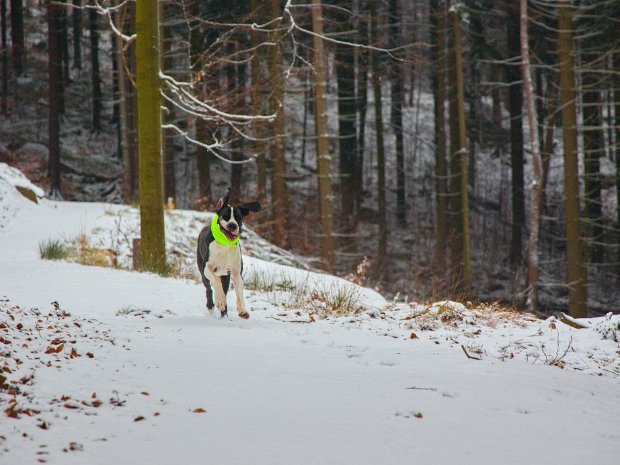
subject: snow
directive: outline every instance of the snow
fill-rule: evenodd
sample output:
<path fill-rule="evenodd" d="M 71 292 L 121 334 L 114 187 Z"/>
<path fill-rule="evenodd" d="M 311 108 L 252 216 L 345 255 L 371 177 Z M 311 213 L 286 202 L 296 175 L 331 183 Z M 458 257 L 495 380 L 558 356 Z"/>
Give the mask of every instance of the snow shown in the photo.
<path fill-rule="evenodd" d="M 103 464 L 119 463 L 314 464 L 552 464 L 616 463 L 620 422 L 620 345 L 612 336 L 619 323 L 618 308 L 609 317 L 581 320 L 590 327 L 576 330 L 555 319 L 544 320 L 499 309 L 447 301 L 430 304 L 387 302 L 376 292 L 309 269 L 302 260 L 272 246 L 248 230 L 244 239 L 246 282 L 259 275 L 275 286 L 245 291 L 251 320 L 243 321 L 236 316 L 234 293 L 229 293 L 230 318 L 222 320 L 206 313 L 204 289 L 190 272 L 182 279 L 38 258 L 39 242 L 56 238 L 71 243 L 78 235 L 86 235 L 93 246 L 114 249 L 122 267 L 130 264 L 129 240 L 138 229 L 135 210 L 101 203 L 29 202 L 13 188 L 22 178 L 0 164 L 0 213 L 0 248 L 0 362 L 9 387 L 0 390 L 0 463 Z M 185 211 L 167 212 L 168 252 L 189 267 L 197 230 L 211 218 L 208 214 Z M 337 315 L 319 298 L 346 286 L 358 299 L 353 314 Z"/>

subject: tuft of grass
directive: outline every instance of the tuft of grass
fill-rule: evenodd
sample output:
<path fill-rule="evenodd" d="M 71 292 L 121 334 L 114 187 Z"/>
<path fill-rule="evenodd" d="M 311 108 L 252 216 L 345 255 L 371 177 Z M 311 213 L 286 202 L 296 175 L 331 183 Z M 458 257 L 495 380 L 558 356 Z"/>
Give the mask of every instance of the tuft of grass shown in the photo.
<path fill-rule="evenodd" d="M 281 271 L 278 273 L 274 271 L 268 272 L 253 272 L 248 276 L 244 278 L 244 287 L 250 290 L 271 293 L 277 291 L 292 293 L 296 288 L 295 283 Z"/>
<path fill-rule="evenodd" d="M 280 305 L 290 309 L 303 310 L 325 317 L 332 315 L 339 316 L 357 314 L 363 310 L 361 299 L 361 288 L 350 282 L 336 282 L 312 284 L 309 279 L 309 275 L 302 281 L 295 282 L 282 272 L 264 271 L 259 273 L 255 272 L 244 278 L 244 286 L 248 289 L 267 293 L 269 301 L 274 305 Z"/>
<path fill-rule="evenodd" d="M 64 260 L 68 259 L 70 255 L 70 251 L 69 247 L 65 245 L 62 241 L 54 239 L 49 239 L 39 243 L 39 251 L 41 259 L 54 260 Z"/>
<path fill-rule="evenodd" d="M 112 267 L 116 268 L 118 267 L 116 253 L 109 249 L 102 249 L 91 246 L 89 237 L 85 234 L 80 234 L 76 239 L 76 256 L 74 258 L 77 263 L 88 266 Z"/>
<path fill-rule="evenodd" d="M 356 314 L 360 313 L 363 309 L 361 298 L 361 289 L 357 286 L 351 283 L 339 283 L 333 282 L 328 286 L 314 290 L 311 294 L 307 304 L 308 308 L 313 311 L 324 317 L 331 315 L 342 316 Z"/>

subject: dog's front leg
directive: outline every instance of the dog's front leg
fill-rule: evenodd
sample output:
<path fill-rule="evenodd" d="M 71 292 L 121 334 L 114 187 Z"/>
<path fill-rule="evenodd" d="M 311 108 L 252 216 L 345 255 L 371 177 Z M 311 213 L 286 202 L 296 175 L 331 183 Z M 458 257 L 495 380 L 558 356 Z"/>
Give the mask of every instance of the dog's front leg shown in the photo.
<path fill-rule="evenodd" d="M 215 302 L 216 306 L 223 316 L 226 314 L 226 296 L 222 286 L 221 280 L 216 276 L 212 268 L 212 264 L 208 264 L 205 268 L 205 272 L 214 289 L 215 293 Z"/>
<path fill-rule="evenodd" d="M 249 314 L 245 307 L 243 296 L 243 289 L 244 285 L 240 272 L 232 272 L 231 275 L 235 291 L 237 302 L 237 308 L 239 316 L 244 319 L 249 319 Z"/>

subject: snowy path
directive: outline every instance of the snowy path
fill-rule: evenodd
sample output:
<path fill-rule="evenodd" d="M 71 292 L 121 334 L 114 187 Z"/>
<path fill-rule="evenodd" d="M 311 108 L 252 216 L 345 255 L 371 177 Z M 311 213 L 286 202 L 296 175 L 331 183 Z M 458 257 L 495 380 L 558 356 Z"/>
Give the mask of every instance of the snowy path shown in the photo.
<path fill-rule="evenodd" d="M 203 312 L 204 289 L 192 282 L 130 272 L 39 260 L 38 241 L 63 234 L 73 235 L 91 228 L 106 209 L 105 205 L 43 202 L 39 207 L 23 203 L 0 234 L 0 317 L 12 307 L 17 320 L 6 320 L 12 329 L 22 317 L 23 330 L 36 323 L 33 306 L 48 314 L 54 300 L 72 316 L 44 320 L 51 335 L 56 327 L 68 342 L 59 354 L 32 353 L 22 356 L 23 366 L 34 369 L 34 381 L 25 387 L 28 406 L 40 413 L 15 419 L 0 414 L 0 464 L 226 464 L 282 465 L 329 464 L 511 464 L 570 465 L 616 463 L 620 438 L 620 380 L 517 361 L 503 363 L 493 358 L 468 360 L 461 350 L 430 339 L 407 340 L 384 337 L 354 327 L 321 321 L 311 324 L 286 324 L 270 318 L 278 309 L 254 310 L 249 321 L 240 321 L 232 311 L 230 320 L 221 321 Z M 12 349 L 51 345 L 50 339 L 26 339 L 26 333 L 13 331 Z M 132 307 L 152 310 L 152 314 L 116 316 L 116 311 Z M 258 293 L 248 293 L 250 304 L 264 301 Z M 68 356 L 70 344 L 80 356 Z M 4 410 L 8 396 L 0 394 Z"/>

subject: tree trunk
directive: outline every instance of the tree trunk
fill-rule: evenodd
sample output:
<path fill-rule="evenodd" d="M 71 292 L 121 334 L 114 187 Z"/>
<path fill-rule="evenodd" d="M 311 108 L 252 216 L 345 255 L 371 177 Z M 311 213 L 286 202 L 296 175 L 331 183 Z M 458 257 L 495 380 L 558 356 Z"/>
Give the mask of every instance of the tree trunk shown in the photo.
<path fill-rule="evenodd" d="M 261 62 L 264 57 L 263 50 L 259 48 L 260 38 L 258 31 L 252 30 L 251 34 L 252 46 L 254 50 L 251 61 L 252 99 L 252 104 L 255 115 L 262 114 L 263 101 L 263 83 L 261 79 Z M 257 158 L 257 181 L 258 199 L 264 206 L 266 195 L 266 154 L 264 150 L 264 144 L 258 142 L 253 145 L 256 152 L 260 151 Z M 264 7 L 264 3 L 257 0 L 251 0 L 252 18 L 259 25 L 265 16 Z M 256 121 L 255 126 L 255 135 L 256 139 L 261 139 L 264 134 L 264 124 Z"/>
<path fill-rule="evenodd" d="M 317 157 L 317 163 L 321 244 L 321 254 L 325 268 L 329 271 L 333 271 L 335 264 L 333 237 L 333 218 L 331 168 L 331 156 L 328 143 L 326 81 L 327 76 L 325 61 L 326 57 L 323 42 L 323 22 L 321 0 L 312 0 L 312 13 L 313 45 L 314 49 L 313 54 L 315 101 L 315 118 Z"/>
<path fill-rule="evenodd" d="M 202 65 L 201 56 L 206 46 L 204 34 L 200 30 L 200 7 L 198 2 L 191 0 L 187 0 L 189 4 L 188 6 L 192 17 L 190 31 L 190 49 L 192 72 L 193 76 L 192 79 L 196 84 L 198 90 L 205 99 L 207 93 L 206 84 L 202 75 Z M 199 198 L 206 199 L 207 203 L 211 202 L 212 198 L 210 168 L 210 163 L 211 155 L 207 149 L 201 146 L 197 146 L 195 151 L 198 181 Z M 207 121 L 198 117 L 195 122 L 196 139 L 201 142 L 206 143 L 212 142 L 212 132 Z"/>
<path fill-rule="evenodd" d="M 444 270 L 446 263 L 447 215 L 447 184 L 445 109 L 445 36 L 445 10 L 442 0 L 432 0 L 431 9 L 431 39 L 433 63 L 433 84 L 435 128 L 435 162 L 437 222 L 436 237 L 436 263 L 438 270 Z"/>
<path fill-rule="evenodd" d="M 61 16 L 63 9 L 62 5 L 52 1 L 47 3 L 48 27 L 48 47 L 49 91 L 49 144 L 48 173 L 50 180 L 50 187 L 49 198 L 58 199 L 62 198 L 60 191 L 60 111 L 62 87 L 61 33 L 62 21 Z"/>
<path fill-rule="evenodd" d="M 98 15 L 95 9 L 89 9 L 89 24 L 90 36 L 91 58 L 92 93 L 92 131 L 98 134 L 101 130 L 102 93 L 101 88 L 101 81 L 99 63 L 99 43 L 98 20 Z"/>
<path fill-rule="evenodd" d="M 449 119 L 449 169 L 448 186 L 449 196 L 448 200 L 449 216 L 449 240 L 451 271 L 450 281 L 455 285 L 462 282 L 462 263 L 463 259 L 461 246 L 462 228 L 462 209 L 460 192 L 461 176 L 459 137 L 458 126 L 458 105 L 456 87 L 456 72 L 454 54 L 455 47 L 454 36 L 454 24 L 449 7 L 450 1 L 447 1 L 446 6 L 447 27 L 449 34 L 448 39 L 447 62 L 448 77 Z"/>
<path fill-rule="evenodd" d="M 616 73 L 614 77 L 614 106 L 615 128 L 615 140 L 616 184 L 616 210 L 617 228 L 620 229 L 620 74 Z M 615 52 L 613 59 L 614 61 L 614 70 L 620 70 L 620 50 Z M 620 262 L 620 230 L 617 234 L 618 257 L 615 261 Z"/>
<path fill-rule="evenodd" d="M 136 129 L 137 124 L 136 111 L 136 98 L 133 84 L 129 75 L 135 68 L 135 57 L 133 45 L 125 49 L 122 38 L 116 36 L 116 41 L 119 76 L 120 116 L 121 147 L 123 163 L 123 198 L 125 203 L 130 203 L 137 198 L 138 163 Z M 134 3 L 128 3 L 119 11 L 115 15 L 115 20 L 118 29 L 128 36 L 134 32 Z"/>
<path fill-rule="evenodd" d="M 455 272 L 453 282 L 460 284 L 461 290 L 466 293 L 470 292 L 472 284 L 470 257 L 469 222 L 468 203 L 468 177 L 467 173 L 468 157 L 464 104 L 464 87 L 462 65 L 462 56 L 460 14 L 457 10 L 451 10 L 453 47 L 452 58 L 453 95 L 451 99 L 450 111 L 451 139 L 451 200 L 455 202 L 452 207 L 454 225 L 456 232 L 453 242 L 454 268 Z"/>
<path fill-rule="evenodd" d="M 576 106 L 574 86 L 575 82 L 573 56 L 573 35 L 571 0 L 560 0 L 558 10 L 559 22 L 558 26 L 559 30 L 558 35 L 560 74 L 560 104 L 562 116 L 564 160 L 564 201 L 566 221 L 567 256 L 567 274 L 569 289 L 569 314 L 576 318 L 585 317 L 587 312 L 587 301 L 586 270 L 583 264 L 582 246 L 580 235 L 580 196 L 579 191 L 576 118 Z"/>
<path fill-rule="evenodd" d="M 172 48 L 172 44 L 174 39 L 172 33 L 172 24 L 167 23 L 174 20 L 173 13 L 175 6 L 170 3 L 164 2 L 160 8 L 161 19 L 160 23 L 161 35 L 161 47 L 162 73 L 174 76 L 174 60 Z M 175 168 L 175 149 L 174 144 L 175 134 L 171 131 L 163 132 L 162 147 L 164 163 L 164 198 L 167 202 L 169 198 L 174 201 L 176 197 Z M 162 118 L 164 124 L 173 124 L 175 120 L 176 107 L 166 101 L 166 110 Z"/>
<path fill-rule="evenodd" d="M 24 32 L 23 11 L 22 0 L 10 0 L 11 12 L 11 33 L 12 55 L 12 65 L 16 76 L 20 76 L 24 70 Z"/>
<path fill-rule="evenodd" d="M 582 89 L 583 109 L 584 178 L 585 215 L 586 219 L 585 235 L 588 242 L 586 246 L 589 250 L 591 259 L 595 264 L 603 261 L 603 248 L 601 244 L 603 233 L 601 222 L 602 218 L 601 178 L 600 167 L 600 158 L 604 153 L 605 149 L 603 139 L 600 113 L 602 104 L 598 82 L 601 76 L 594 71 L 584 70 L 583 75 Z"/>
<path fill-rule="evenodd" d="M 374 50 L 370 52 L 371 58 L 371 69 L 373 88 L 375 111 L 375 125 L 377 156 L 377 175 L 378 179 L 377 183 L 378 195 L 378 215 L 377 220 L 379 229 L 378 240 L 377 263 L 377 272 L 379 279 L 383 274 L 386 261 L 387 249 L 387 227 L 386 204 L 385 179 L 385 159 L 384 134 L 382 108 L 382 80 L 378 52 Z M 371 5 L 371 38 L 373 44 L 376 44 L 378 39 L 378 17 L 374 1 Z"/>
<path fill-rule="evenodd" d="M 369 54 L 365 49 L 356 49 L 357 67 L 356 75 L 357 79 L 357 97 L 356 101 L 358 136 L 357 140 L 356 167 L 354 174 L 354 189 L 355 211 L 356 217 L 361 210 L 364 194 L 363 172 L 364 168 L 365 140 L 366 122 L 368 91 L 368 62 Z M 359 38 L 360 43 L 368 43 L 368 23 L 364 19 L 358 20 Z M 362 5 L 360 5 L 360 11 L 362 11 Z"/>
<path fill-rule="evenodd" d="M 338 92 L 338 115 L 339 149 L 340 201 L 340 214 L 341 226 L 344 231 L 349 231 L 351 227 L 355 208 L 355 177 L 357 156 L 356 111 L 355 88 L 355 64 L 353 47 L 346 45 L 335 45 L 335 62 Z"/>
<path fill-rule="evenodd" d="M 8 113 L 8 57 L 7 34 L 7 7 L 6 0 L 0 0 L 0 6 L 1 14 L 0 12 L 1 36 L 1 44 L 0 57 L 2 69 L 2 93 L 0 105 L 0 112 L 5 115 Z"/>
<path fill-rule="evenodd" d="M 528 218 L 529 234 L 527 255 L 528 259 L 528 281 L 527 304 L 529 312 L 536 312 L 538 308 L 538 280 L 539 266 L 538 262 L 540 213 L 542 186 L 542 163 L 539 151 L 539 139 L 537 119 L 530 65 L 528 38 L 527 0 L 520 0 L 520 39 L 523 82 L 523 92 L 526 104 L 533 172 L 533 179 L 530 191 L 531 200 L 530 213 Z"/>
<path fill-rule="evenodd" d="M 229 108 L 234 108 L 242 104 L 239 100 L 238 96 L 244 84 L 242 77 L 245 73 L 243 69 L 245 65 L 241 63 L 228 65 L 227 74 L 228 89 L 227 96 L 229 100 Z M 236 196 L 241 194 L 241 190 L 243 174 L 243 164 L 239 163 L 231 163 L 231 169 L 230 184 L 233 192 Z M 236 161 L 242 160 L 243 146 L 244 140 L 238 135 L 232 134 L 233 139 L 231 143 L 231 160 Z M 236 48 L 232 43 L 229 47 L 229 54 L 235 54 Z"/>
<path fill-rule="evenodd" d="M 523 148 L 524 142 L 522 122 L 523 98 L 523 88 L 520 84 L 521 78 L 516 62 L 505 67 L 507 80 L 509 87 L 510 137 L 511 163 L 511 174 L 512 188 L 511 192 L 512 206 L 512 224 L 510 254 L 510 262 L 513 267 L 519 266 L 522 262 L 522 254 L 523 246 L 522 241 L 525 219 L 524 174 L 524 157 Z M 507 10 L 507 32 L 508 54 L 511 59 L 517 59 L 520 55 L 519 32 L 519 6 L 511 2 Z"/>
<path fill-rule="evenodd" d="M 138 143 L 140 170 L 139 180 L 140 194 L 141 241 L 140 246 L 140 268 L 149 271 L 164 273 L 166 269 L 166 262 L 163 205 L 163 186 L 161 141 L 160 72 L 158 9 L 158 0 L 136 0 L 136 58 L 137 74 L 136 85 L 138 97 Z"/>
<path fill-rule="evenodd" d="M 272 91 L 270 98 L 270 111 L 276 114 L 272 127 L 271 157 L 272 165 L 271 190 L 272 200 L 272 220 L 277 226 L 273 228 L 273 237 L 275 244 L 281 247 L 285 247 L 288 241 L 287 236 L 288 203 L 286 195 L 285 177 L 286 173 L 285 158 L 285 131 L 284 108 L 284 83 L 282 65 L 281 33 L 278 29 L 281 25 L 281 18 L 283 13 L 280 0 L 270 0 L 271 12 L 271 19 L 274 23 L 274 30 L 271 35 L 272 49 L 270 68 Z"/>
<path fill-rule="evenodd" d="M 81 69 L 81 49 L 82 27 L 82 0 L 73 0 L 72 3 L 75 6 L 72 10 L 73 38 L 73 68 L 77 69 Z"/>
<path fill-rule="evenodd" d="M 404 97 L 403 86 L 403 66 L 399 61 L 395 61 L 390 68 L 391 74 L 391 122 L 395 137 L 396 147 L 396 214 L 397 218 L 401 224 L 406 224 L 406 193 L 403 136 L 403 120 L 402 109 Z M 400 27 L 401 17 L 398 10 L 398 0 L 390 0 L 389 11 L 390 9 L 390 36 L 391 47 L 395 48 L 401 45 L 400 36 Z"/>
<path fill-rule="evenodd" d="M 68 0 L 56 0 L 61 2 L 63 6 L 61 16 L 61 41 L 62 59 L 63 81 L 64 88 L 67 88 L 71 83 L 69 70 L 70 66 L 69 49 L 69 42 L 68 19 L 67 15 L 68 13 Z"/>

